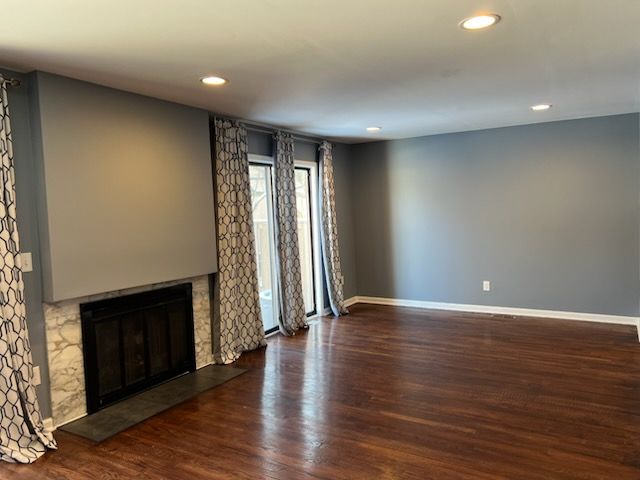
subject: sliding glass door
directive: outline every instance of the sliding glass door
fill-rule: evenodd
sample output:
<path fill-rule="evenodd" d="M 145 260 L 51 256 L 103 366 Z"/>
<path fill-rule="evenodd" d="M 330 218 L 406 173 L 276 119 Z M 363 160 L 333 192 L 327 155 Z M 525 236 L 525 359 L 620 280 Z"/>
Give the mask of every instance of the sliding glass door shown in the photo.
<path fill-rule="evenodd" d="M 264 327 L 266 332 L 273 331 L 278 328 L 278 319 L 277 286 L 275 262 L 275 239 L 271 166 L 260 164 L 250 164 L 250 178 L 253 214 L 253 221 L 256 249 L 256 256 L 260 302 Z"/>
<path fill-rule="evenodd" d="M 260 298 L 264 327 L 267 332 L 274 331 L 278 328 L 278 317 L 279 313 L 277 291 L 275 244 L 275 222 L 272 177 L 273 163 L 271 157 L 250 156 L 250 176 L 256 253 Z M 308 316 L 314 315 L 318 310 L 317 302 L 321 295 L 317 291 L 321 281 L 316 278 L 319 271 L 319 240 L 316 236 L 318 231 L 314 182 L 317 178 L 317 169 L 314 163 L 297 162 L 295 174 L 298 231 L 303 295 L 305 310 Z"/>
<path fill-rule="evenodd" d="M 311 169 L 302 167 L 296 167 L 295 175 L 296 191 L 297 221 L 301 270 L 302 276 L 302 287 L 305 306 L 305 310 L 308 316 L 316 313 L 315 283 L 313 249 L 313 234 L 311 200 Z"/>

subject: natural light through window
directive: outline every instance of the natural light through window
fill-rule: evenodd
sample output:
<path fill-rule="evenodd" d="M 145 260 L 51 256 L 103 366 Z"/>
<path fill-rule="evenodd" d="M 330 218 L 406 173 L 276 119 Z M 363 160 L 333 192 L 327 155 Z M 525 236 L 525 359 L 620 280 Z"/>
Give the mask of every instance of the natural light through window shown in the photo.
<path fill-rule="evenodd" d="M 253 156 L 250 165 L 250 178 L 257 266 L 260 302 L 265 330 L 270 331 L 277 329 L 279 316 L 277 282 L 276 253 L 273 186 L 273 163 L 271 158 Z M 317 169 L 314 163 L 298 162 L 295 171 L 297 221 L 303 296 L 305 311 L 308 316 L 316 314 L 318 294 L 316 290 L 320 282 L 317 277 L 319 272 L 317 252 L 318 248 L 317 229 L 313 227 L 316 220 L 314 210 L 318 207 L 314 197 L 315 188 L 312 182 L 317 181 Z"/>
<path fill-rule="evenodd" d="M 265 330 L 270 330 L 278 326 L 278 312 L 274 286 L 276 284 L 274 276 L 273 260 L 274 254 L 273 204 L 271 180 L 271 165 L 250 165 L 250 178 L 253 214 L 253 224 L 255 239 L 259 294 L 263 322 Z"/>
<path fill-rule="evenodd" d="M 310 195 L 310 170 L 306 168 L 296 168 L 295 175 L 297 217 L 299 248 L 302 278 L 302 287 L 306 314 L 315 314 L 314 276 L 313 265 L 312 220 L 311 214 Z"/>

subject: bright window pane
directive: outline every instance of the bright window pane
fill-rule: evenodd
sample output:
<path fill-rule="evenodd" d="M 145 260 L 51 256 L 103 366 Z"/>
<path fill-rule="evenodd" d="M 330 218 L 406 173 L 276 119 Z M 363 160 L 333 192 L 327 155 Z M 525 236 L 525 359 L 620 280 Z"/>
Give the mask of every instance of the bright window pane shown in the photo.
<path fill-rule="evenodd" d="M 297 216 L 297 220 L 302 281 L 302 285 L 305 308 L 307 314 L 313 313 L 315 309 L 314 284 L 312 234 L 312 223 L 310 205 L 310 195 L 309 170 L 304 168 L 296 168 L 295 173 Z"/>
<path fill-rule="evenodd" d="M 271 191 L 271 177 L 270 166 L 256 165 L 250 165 L 250 178 L 254 229 L 260 302 L 265 331 L 277 326 L 277 310 L 274 302 L 273 275 L 274 271 L 272 261 L 274 248 L 273 241 L 273 209 Z"/>

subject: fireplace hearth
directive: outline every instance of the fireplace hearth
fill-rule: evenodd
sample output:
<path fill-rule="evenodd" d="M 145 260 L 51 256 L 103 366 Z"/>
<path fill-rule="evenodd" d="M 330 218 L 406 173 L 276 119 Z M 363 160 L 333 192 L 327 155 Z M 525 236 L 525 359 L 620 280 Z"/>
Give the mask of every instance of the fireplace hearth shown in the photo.
<path fill-rule="evenodd" d="M 87 412 L 92 413 L 119 400 L 184 373 L 196 371 L 191 282 L 164 288 L 87 303 L 80 304 L 87 407 Z"/>

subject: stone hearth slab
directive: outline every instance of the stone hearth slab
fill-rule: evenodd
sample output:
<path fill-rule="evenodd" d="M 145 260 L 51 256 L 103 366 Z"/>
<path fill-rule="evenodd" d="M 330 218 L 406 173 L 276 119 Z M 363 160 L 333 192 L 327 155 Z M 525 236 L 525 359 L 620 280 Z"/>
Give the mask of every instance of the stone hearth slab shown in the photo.
<path fill-rule="evenodd" d="M 228 366 L 212 365 L 174 379 L 105 408 L 95 413 L 62 426 L 60 430 L 78 435 L 96 442 L 100 442 L 145 420 L 157 414 L 181 403 L 203 392 L 219 385 L 246 372 L 246 370 Z"/>

